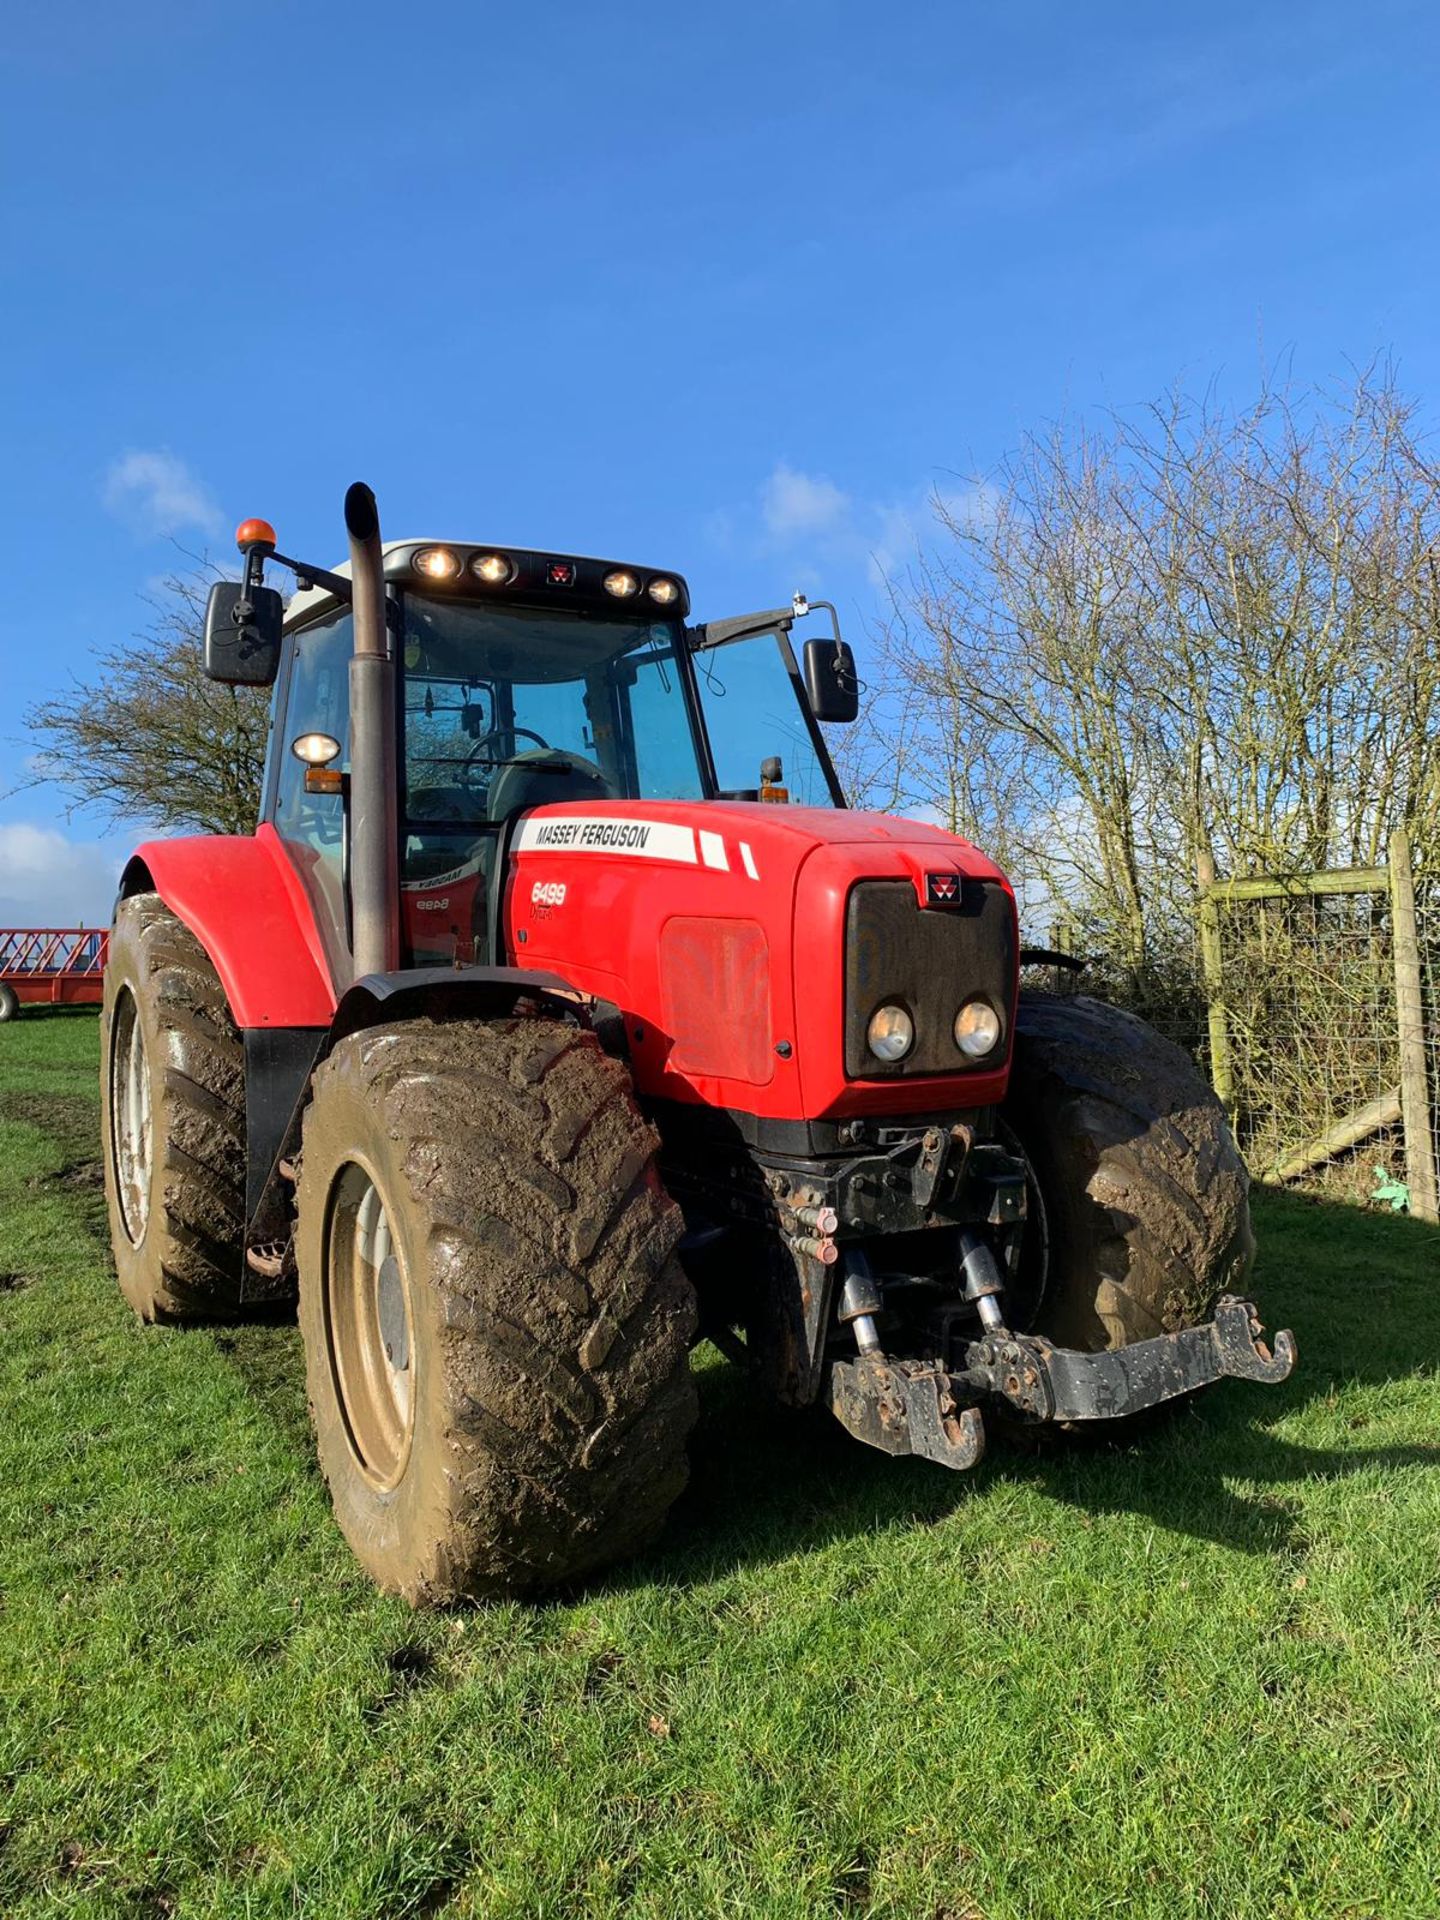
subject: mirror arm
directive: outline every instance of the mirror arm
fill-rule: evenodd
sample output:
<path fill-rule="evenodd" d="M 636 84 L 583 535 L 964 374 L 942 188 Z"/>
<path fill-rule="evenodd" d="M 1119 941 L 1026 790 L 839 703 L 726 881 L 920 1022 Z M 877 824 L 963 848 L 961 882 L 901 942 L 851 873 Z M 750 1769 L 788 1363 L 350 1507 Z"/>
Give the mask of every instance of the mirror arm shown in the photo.
<path fill-rule="evenodd" d="M 797 601 L 803 600 L 803 609 L 806 613 L 823 610 L 829 614 L 832 628 L 832 637 L 837 644 L 843 643 L 838 618 L 838 613 L 833 603 L 826 600 L 813 600 L 797 595 Z M 796 607 L 797 615 L 800 611 L 800 606 Z"/>
<path fill-rule="evenodd" d="M 691 653 L 708 650 L 740 640 L 780 629 L 789 632 L 796 616 L 793 610 L 779 609 L 700 624 L 686 629 L 687 642 Z"/>
<path fill-rule="evenodd" d="M 690 652 L 699 652 L 778 629 L 790 632 L 795 621 L 815 611 L 825 611 L 830 617 L 833 638 L 837 644 L 843 644 L 836 606 L 827 600 L 813 600 L 797 592 L 789 610 L 776 609 L 693 626 L 686 630 Z"/>
<path fill-rule="evenodd" d="M 244 552 L 244 566 L 242 578 L 242 598 L 235 604 L 235 616 L 241 624 L 248 623 L 254 616 L 253 593 L 263 585 L 263 572 L 266 550 L 260 543 L 248 545 Z"/>
<path fill-rule="evenodd" d="M 295 575 L 298 587 L 303 590 L 312 586 L 320 586 L 347 604 L 351 604 L 353 597 L 352 583 L 349 579 L 285 556 L 274 551 L 269 557 L 276 563 L 286 567 Z M 248 568 L 249 559 L 247 555 L 247 588 L 249 584 Z"/>
<path fill-rule="evenodd" d="M 314 586 L 320 586 L 348 605 L 353 601 L 352 584 L 348 579 L 289 557 L 256 543 L 245 548 L 242 584 L 244 597 L 236 603 L 235 616 L 243 624 L 254 617 L 254 604 L 251 596 L 263 583 L 263 569 L 267 558 L 291 571 L 295 576 L 298 589 L 302 591 Z"/>

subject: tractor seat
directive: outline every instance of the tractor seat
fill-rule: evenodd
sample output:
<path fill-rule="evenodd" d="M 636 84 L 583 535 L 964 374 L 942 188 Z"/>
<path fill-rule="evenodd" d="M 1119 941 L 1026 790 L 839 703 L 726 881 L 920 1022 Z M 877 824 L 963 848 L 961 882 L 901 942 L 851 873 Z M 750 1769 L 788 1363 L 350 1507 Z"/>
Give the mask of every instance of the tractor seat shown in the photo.
<path fill-rule="evenodd" d="M 567 804 L 621 797 L 596 764 L 581 755 L 554 748 L 529 750 L 504 764 L 489 788 L 489 816 L 492 822 L 503 821 L 515 813 L 546 804 Z"/>

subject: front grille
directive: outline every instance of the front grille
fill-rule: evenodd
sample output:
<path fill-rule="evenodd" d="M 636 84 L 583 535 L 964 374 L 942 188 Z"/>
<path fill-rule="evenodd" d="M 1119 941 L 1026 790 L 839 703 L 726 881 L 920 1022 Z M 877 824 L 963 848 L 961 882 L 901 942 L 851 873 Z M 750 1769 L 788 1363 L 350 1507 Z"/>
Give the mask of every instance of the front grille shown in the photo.
<path fill-rule="evenodd" d="M 872 1079 L 986 1069 L 1004 1057 L 1016 963 L 1016 929 L 1013 905 L 1004 888 L 995 882 L 964 881 L 959 905 L 923 910 L 910 881 L 875 880 L 856 883 L 848 898 L 845 964 L 845 1068 L 848 1077 Z M 1005 1031 L 995 1053 L 982 1062 L 969 1062 L 955 1046 L 952 1024 L 962 1002 L 981 994 L 999 1011 Z M 907 1008 L 916 1026 L 916 1044 L 904 1059 L 892 1065 L 877 1060 L 866 1044 L 866 1029 L 877 1007 L 894 1002 Z"/>

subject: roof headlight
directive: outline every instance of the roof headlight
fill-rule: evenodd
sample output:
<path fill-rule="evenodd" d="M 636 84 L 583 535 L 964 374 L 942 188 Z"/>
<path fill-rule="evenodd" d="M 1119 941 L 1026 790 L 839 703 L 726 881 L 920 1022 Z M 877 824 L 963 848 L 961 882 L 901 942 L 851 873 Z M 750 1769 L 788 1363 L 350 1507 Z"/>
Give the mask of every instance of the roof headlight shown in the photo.
<path fill-rule="evenodd" d="M 649 596 L 655 603 L 665 606 L 673 604 L 679 597 L 679 588 L 675 580 L 665 577 L 658 577 L 651 580 L 647 589 Z"/>
<path fill-rule="evenodd" d="M 617 569 L 605 574 L 603 584 L 606 591 L 617 598 L 631 598 L 639 592 L 640 582 L 634 573 L 624 569 Z"/>
<path fill-rule="evenodd" d="M 470 563 L 472 570 L 479 579 L 487 585 L 502 586 L 513 580 L 516 570 L 514 562 L 507 556 L 499 553 L 486 553 L 474 557 Z"/>
<path fill-rule="evenodd" d="M 915 1036 L 914 1023 L 909 1013 L 900 1005 L 888 1004 L 879 1008 L 871 1017 L 866 1034 L 867 1044 L 872 1054 L 879 1060 L 892 1064 L 904 1058 L 912 1048 Z"/>
<path fill-rule="evenodd" d="M 416 571 L 433 580 L 451 580 L 460 572 L 460 561 L 453 551 L 444 547 L 430 547 L 418 550 L 413 557 L 412 564 Z"/>
<path fill-rule="evenodd" d="M 978 1060 L 993 1052 L 1001 1037 L 1001 1018 L 987 1000 L 975 998 L 964 1003 L 957 1014 L 954 1024 L 954 1037 L 958 1050 L 969 1059 Z"/>

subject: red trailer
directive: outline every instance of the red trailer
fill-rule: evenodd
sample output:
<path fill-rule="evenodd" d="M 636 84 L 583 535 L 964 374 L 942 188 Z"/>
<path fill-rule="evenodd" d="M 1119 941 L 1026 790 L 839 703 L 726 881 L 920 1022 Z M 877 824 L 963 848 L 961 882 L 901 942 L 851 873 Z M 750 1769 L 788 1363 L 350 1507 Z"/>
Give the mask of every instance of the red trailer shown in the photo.
<path fill-rule="evenodd" d="M 109 934 L 105 929 L 0 929 L 0 1022 L 16 1018 L 23 1004 L 101 1004 Z"/>

